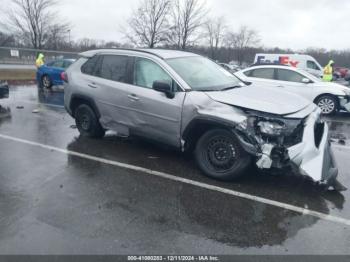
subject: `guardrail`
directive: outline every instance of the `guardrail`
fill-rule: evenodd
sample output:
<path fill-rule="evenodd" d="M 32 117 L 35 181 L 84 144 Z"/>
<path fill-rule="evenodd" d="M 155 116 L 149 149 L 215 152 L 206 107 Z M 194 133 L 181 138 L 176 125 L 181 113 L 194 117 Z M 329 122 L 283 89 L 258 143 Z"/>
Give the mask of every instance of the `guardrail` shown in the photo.
<path fill-rule="evenodd" d="M 0 47 L 0 64 L 8 64 L 29 65 L 33 65 L 35 62 L 38 53 L 43 53 L 45 56 L 45 62 L 49 62 L 56 59 L 65 58 L 74 59 L 78 57 L 78 53 L 72 52 L 59 51 L 45 50 L 32 49 L 26 48 L 4 47 Z"/>

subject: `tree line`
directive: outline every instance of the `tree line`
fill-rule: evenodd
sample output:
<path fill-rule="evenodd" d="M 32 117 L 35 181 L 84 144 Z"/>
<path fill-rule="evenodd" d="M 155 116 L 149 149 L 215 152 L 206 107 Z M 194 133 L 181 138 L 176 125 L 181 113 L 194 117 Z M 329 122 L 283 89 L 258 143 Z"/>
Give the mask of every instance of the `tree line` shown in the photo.
<path fill-rule="evenodd" d="M 204 1 L 196 0 L 142 0 L 127 20 L 125 24 L 120 26 L 120 31 L 124 36 L 122 41 L 107 41 L 85 38 L 72 41 L 71 32 L 71 24 L 63 20 L 57 13 L 57 0 L 12 0 L 11 9 L 0 15 L 5 18 L 0 23 L 0 46 L 23 47 L 30 47 L 36 49 L 44 49 L 66 51 L 81 51 L 98 48 L 127 48 L 136 47 L 176 49 L 192 51 L 222 62 L 236 61 L 240 64 L 253 62 L 255 54 L 259 52 L 272 53 L 295 53 L 294 50 L 275 48 L 267 48 L 262 46 L 259 32 L 244 25 L 237 30 L 233 30 L 223 17 L 215 17 L 211 16 L 209 8 Z M 335 60 L 337 65 L 350 67 L 350 50 L 339 51 L 314 48 L 308 48 L 297 53 L 306 53 L 313 56 L 323 65 L 327 63 L 329 59 Z"/>

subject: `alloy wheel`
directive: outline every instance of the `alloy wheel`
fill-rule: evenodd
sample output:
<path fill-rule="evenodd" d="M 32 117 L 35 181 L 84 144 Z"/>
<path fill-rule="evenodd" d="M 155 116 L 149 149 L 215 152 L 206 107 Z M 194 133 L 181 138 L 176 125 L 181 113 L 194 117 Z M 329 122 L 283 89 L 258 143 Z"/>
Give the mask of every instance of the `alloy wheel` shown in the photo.
<path fill-rule="evenodd" d="M 318 105 L 321 110 L 323 114 L 328 114 L 332 113 L 335 109 L 335 103 L 332 99 L 326 98 L 321 99 L 318 103 Z"/>

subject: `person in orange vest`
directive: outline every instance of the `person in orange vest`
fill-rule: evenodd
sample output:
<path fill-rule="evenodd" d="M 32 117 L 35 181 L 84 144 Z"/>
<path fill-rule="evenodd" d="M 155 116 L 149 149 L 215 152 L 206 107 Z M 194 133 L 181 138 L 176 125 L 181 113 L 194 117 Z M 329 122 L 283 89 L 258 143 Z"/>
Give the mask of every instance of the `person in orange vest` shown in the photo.
<path fill-rule="evenodd" d="M 331 82 L 333 79 L 334 65 L 334 61 L 332 60 L 330 60 L 328 64 L 324 67 L 323 74 L 323 81 L 327 82 Z"/>
<path fill-rule="evenodd" d="M 44 63 L 44 54 L 40 53 L 39 53 L 38 57 L 35 62 L 37 68 L 42 67 L 40 66 L 44 65 L 45 61 Z"/>

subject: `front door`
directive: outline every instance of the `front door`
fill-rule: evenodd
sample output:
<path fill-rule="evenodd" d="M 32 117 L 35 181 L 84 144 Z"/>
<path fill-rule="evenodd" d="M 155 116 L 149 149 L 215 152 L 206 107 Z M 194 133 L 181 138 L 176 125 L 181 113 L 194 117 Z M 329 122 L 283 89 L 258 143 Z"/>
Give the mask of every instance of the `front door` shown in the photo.
<path fill-rule="evenodd" d="M 180 135 L 182 107 L 186 93 L 181 90 L 169 74 L 157 63 L 147 58 L 135 58 L 134 65 L 132 85 L 128 91 L 127 97 L 130 121 L 133 127 L 133 131 L 136 133 L 164 143 L 179 147 L 181 139 Z M 173 87 L 175 94 L 175 98 L 168 98 L 164 93 L 156 91 L 152 88 L 154 81 L 166 81 Z"/>
<path fill-rule="evenodd" d="M 313 91 L 312 93 L 313 87 L 312 82 L 309 78 L 310 82 L 311 83 L 305 83 L 304 84 L 303 79 L 307 78 L 307 77 L 299 73 L 292 70 L 286 69 L 277 69 L 276 75 L 276 79 L 277 87 L 278 87 L 282 90 L 284 90 L 292 93 L 297 94 L 309 100 L 313 100 Z"/>

